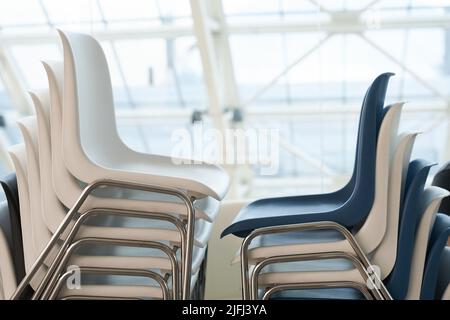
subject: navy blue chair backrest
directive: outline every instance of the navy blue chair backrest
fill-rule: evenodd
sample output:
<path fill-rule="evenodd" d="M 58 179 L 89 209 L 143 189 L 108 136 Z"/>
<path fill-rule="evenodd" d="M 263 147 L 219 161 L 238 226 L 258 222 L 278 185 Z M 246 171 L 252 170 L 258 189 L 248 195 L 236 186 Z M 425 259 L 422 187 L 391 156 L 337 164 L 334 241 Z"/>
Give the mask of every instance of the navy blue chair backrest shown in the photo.
<path fill-rule="evenodd" d="M 394 268 L 385 280 L 386 285 L 393 298 L 401 300 L 405 299 L 408 289 L 410 270 L 414 246 L 416 231 L 422 215 L 421 208 L 425 207 L 422 202 L 427 200 L 422 196 L 427 177 L 432 164 L 424 160 L 414 160 L 409 164 L 405 188 L 405 195 L 400 215 L 398 239 L 398 246 Z"/>
<path fill-rule="evenodd" d="M 440 187 L 449 191 L 450 191 L 450 162 L 448 162 L 437 172 L 433 179 L 432 185 Z M 442 200 L 439 210 L 440 213 L 444 213 L 445 214 L 450 215 L 450 197 L 447 197 Z"/>
<path fill-rule="evenodd" d="M 358 162 L 358 151 L 361 147 L 360 139 L 357 138 L 357 140 L 354 163 L 352 174 L 350 179 L 346 185 L 341 189 L 338 192 L 337 196 L 346 199 L 350 197 L 354 189 L 356 181 Z M 364 97 L 360 114 L 357 137 L 361 137 L 363 131 L 365 127 L 365 122 L 363 122 L 364 117 L 362 116 L 365 111 L 364 107 L 366 104 L 368 93 L 371 91 L 372 83 L 367 90 Z M 376 136 L 378 136 L 380 126 L 381 126 L 382 119 L 386 113 L 389 107 L 383 109 L 383 104 L 379 104 L 377 107 L 381 109 L 382 114 L 382 118 L 376 117 L 377 129 Z M 377 109 L 377 114 L 379 112 Z"/>
<path fill-rule="evenodd" d="M 340 210 L 351 214 L 342 215 L 341 212 L 335 212 L 336 217 L 340 223 L 347 227 L 351 227 L 361 222 L 369 212 L 373 203 L 375 191 L 375 171 L 376 157 L 377 139 L 383 116 L 383 110 L 389 78 L 394 74 L 391 73 L 384 73 L 376 78 L 368 90 L 365 97 L 361 112 L 361 126 L 358 134 L 355 169 L 355 184 L 352 195 Z"/>
<path fill-rule="evenodd" d="M 426 262 L 425 267 L 421 293 L 421 299 L 428 300 L 436 299 L 436 291 L 438 279 L 438 275 L 449 277 L 446 279 L 450 280 L 450 269 L 448 269 L 446 273 L 439 273 L 440 262 L 443 251 L 447 243 L 447 240 L 450 234 L 450 216 L 440 213 L 436 217 L 430 237 L 427 250 Z M 438 299 L 443 292 L 438 292 Z M 445 281 L 441 281 L 442 285 Z"/>

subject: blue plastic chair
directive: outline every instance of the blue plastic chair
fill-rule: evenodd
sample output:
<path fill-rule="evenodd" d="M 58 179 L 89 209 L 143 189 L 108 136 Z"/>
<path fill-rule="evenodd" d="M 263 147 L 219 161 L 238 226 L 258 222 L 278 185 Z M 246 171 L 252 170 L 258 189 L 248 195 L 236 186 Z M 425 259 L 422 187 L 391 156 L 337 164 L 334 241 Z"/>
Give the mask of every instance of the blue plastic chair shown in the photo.
<path fill-rule="evenodd" d="M 258 200 L 252 203 L 242 210 L 234 220 L 222 233 L 222 238 L 230 233 L 243 238 L 256 229 L 264 227 L 322 221 L 334 221 L 346 227 L 351 227 L 361 223 L 370 210 L 374 197 L 375 163 L 375 159 L 378 131 L 381 123 L 386 92 L 389 79 L 393 73 L 384 73 L 376 78 L 366 93 L 362 107 L 359 125 L 354 171 L 350 180 L 342 189 L 332 193 L 313 195 L 272 198 Z"/>
<path fill-rule="evenodd" d="M 416 232 L 421 217 L 424 212 L 424 205 L 423 201 L 426 200 L 423 196 L 425 183 L 430 169 L 433 164 L 423 160 L 414 160 L 411 164 L 408 172 L 406 184 L 408 185 L 408 190 L 404 202 L 404 206 L 400 216 L 398 247 L 396 261 L 395 265 L 392 271 L 384 281 L 390 293 L 394 299 L 404 300 L 408 292 L 408 288 L 412 257 L 413 255 Z"/>
<path fill-rule="evenodd" d="M 421 299 L 424 300 L 440 299 L 444 291 L 450 282 L 450 258 L 449 253 L 450 248 L 446 248 L 447 241 L 450 234 L 450 216 L 445 214 L 439 213 L 436 218 L 430 237 L 427 251 L 427 255 L 423 281 L 422 284 Z"/>
<path fill-rule="evenodd" d="M 398 247 L 395 266 L 390 274 L 384 281 L 390 293 L 394 299 L 405 299 L 408 288 L 410 266 L 413 254 L 415 234 L 420 218 L 424 211 L 423 209 L 425 205 L 423 194 L 427 177 L 432 164 L 424 160 L 415 160 L 410 163 L 405 184 L 405 191 L 401 207 L 400 216 Z M 347 288 L 334 288 L 332 289 L 324 289 L 285 291 L 274 295 L 274 299 L 364 299 L 363 295 L 355 289 Z M 343 269 L 348 266 L 347 262 L 340 259 L 336 259 L 334 268 L 338 270 Z M 276 269 L 284 267 L 274 265 L 271 271 L 286 271 Z M 331 261 L 327 261 L 329 267 Z"/>
<path fill-rule="evenodd" d="M 450 191 L 450 162 L 448 162 L 437 172 L 433 179 L 432 185 L 440 187 Z M 443 200 L 439 209 L 439 212 L 445 214 L 450 215 L 450 197 Z"/>
<path fill-rule="evenodd" d="M 450 267 L 450 247 L 447 246 L 442 250 L 439 266 L 437 286 L 435 299 L 450 300 L 450 271 L 449 273 Z"/>

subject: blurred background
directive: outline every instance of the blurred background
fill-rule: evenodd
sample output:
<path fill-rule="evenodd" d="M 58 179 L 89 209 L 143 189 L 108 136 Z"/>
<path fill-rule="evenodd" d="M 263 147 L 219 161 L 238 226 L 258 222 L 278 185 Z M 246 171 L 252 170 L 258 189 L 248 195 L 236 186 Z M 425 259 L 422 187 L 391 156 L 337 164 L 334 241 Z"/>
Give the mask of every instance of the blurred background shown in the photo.
<path fill-rule="evenodd" d="M 390 71 L 397 75 L 391 79 L 387 102 L 407 101 L 401 125 L 404 130 L 424 131 L 417 141 L 413 154 L 442 164 L 450 159 L 449 109 L 450 103 L 450 1 L 442 0 L 191 0 L 0 0 L 0 175 L 12 171 L 6 148 L 21 139 L 15 121 L 20 116 L 34 113 L 27 91 L 45 89 L 47 84 L 41 60 L 62 59 L 55 28 L 89 33 L 100 41 L 108 59 L 114 93 L 116 113 L 122 138 L 135 149 L 146 152 L 171 155 L 171 133 L 178 128 L 192 129 L 195 119 L 212 128 L 274 128 L 280 131 L 280 166 L 277 175 L 263 176 L 256 166 L 244 165 L 228 168 L 234 181 L 228 199 L 238 199 L 289 194 L 323 192 L 337 189 L 347 181 L 353 166 L 358 118 L 362 100 L 368 86 L 379 73 Z"/>

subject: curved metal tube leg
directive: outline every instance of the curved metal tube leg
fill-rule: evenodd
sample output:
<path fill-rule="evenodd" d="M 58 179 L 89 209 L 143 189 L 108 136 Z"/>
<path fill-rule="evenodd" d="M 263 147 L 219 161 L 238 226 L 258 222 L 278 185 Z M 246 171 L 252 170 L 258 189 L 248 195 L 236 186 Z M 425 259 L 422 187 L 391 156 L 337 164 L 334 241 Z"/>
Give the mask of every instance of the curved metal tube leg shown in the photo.
<path fill-rule="evenodd" d="M 161 276 L 155 272 L 143 269 L 136 269 L 114 268 L 106 268 L 86 267 L 82 267 L 79 271 L 87 273 L 104 274 L 113 275 L 136 276 L 145 277 L 157 281 L 161 289 L 162 293 L 163 300 L 167 300 L 169 297 L 169 290 L 167 284 Z M 56 299 L 62 287 L 69 277 L 73 275 L 73 271 L 68 271 L 60 277 L 57 284 L 49 296 L 49 300 L 53 300 Z"/>
<path fill-rule="evenodd" d="M 249 276 L 248 255 L 247 257 L 248 248 L 254 238 L 266 234 L 280 233 L 296 231 L 305 231 L 324 230 L 328 229 L 337 231 L 343 235 L 350 245 L 358 258 L 367 270 L 371 266 L 369 261 L 354 237 L 344 226 L 332 221 L 321 221 L 319 222 L 313 222 L 297 224 L 268 227 L 253 230 L 242 242 L 240 255 L 241 259 L 241 271 L 242 293 L 243 299 L 250 299 L 249 291 L 250 293 L 249 284 Z M 381 287 L 375 286 L 375 290 L 380 291 L 384 298 L 388 300 L 393 300 L 387 289 L 377 274 L 372 275 L 375 279 L 371 279 L 371 281 L 376 282 Z"/>
<path fill-rule="evenodd" d="M 171 262 L 172 272 L 172 276 L 175 282 L 178 272 L 178 266 L 174 252 L 167 246 L 161 243 L 157 242 L 139 241 L 135 240 L 123 239 L 94 238 L 83 238 L 73 243 L 65 253 L 63 258 L 55 271 L 54 275 L 45 290 L 41 297 L 43 299 L 47 299 L 57 282 L 58 278 L 62 271 L 66 266 L 72 254 L 81 246 L 87 244 L 96 244 L 131 246 L 138 247 L 151 248 L 160 250 L 166 254 L 169 258 Z"/>
<path fill-rule="evenodd" d="M 95 209 L 92 209 L 81 214 L 72 227 L 61 246 L 57 254 L 50 265 L 45 275 L 33 296 L 34 299 L 38 299 L 51 279 L 58 265 L 63 257 L 65 252 L 74 239 L 83 223 L 91 216 L 105 213 L 111 215 L 123 215 L 140 218 L 145 218 L 157 220 L 162 220 L 170 222 L 175 225 L 180 233 L 182 250 L 183 252 L 186 234 L 181 222 L 176 218 L 172 216 L 156 213 L 150 213 L 133 210 L 123 210 L 104 208 L 99 208 Z M 180 292 L 178 277 L 175 277 L 173 285 L 178 287 L 173 292 Z"/>
<path fill-rule="evenodd" d="M 187 229 L 186 250 L 183 268 L 183 298 L 188 300 L 190 292 L 190 281 L 191 271 L 190 264 L 192 260 L 194 223 L 195 219 L 195 211 L 193 205 L 193 198 L 191 198 L 183 191 L 173 188 L 169 188 L 116 180 L 102 179 L 93 182 L 87 185 L 74 205 L 69 211 L 47 245 L 40 254 L 28 273 L 27 273 L 18 286 L 11 299 L 18 299 L 24 291 L 27 286 L 36 274 L 67 227 L 77 215 L 80 208 L 90 194 L 99 187 L 114 187 L 151 192 L 170 195 L 179 198 L 185 204 L 187 211 Z"/>
<path fill-rule="evenodd" d="M 318 260 L 324 260 L 341 258 L 342 259 L 346 259 L 350 261 L 360 273 L 364 281 L 370 281 L 370 276 L 361 261 L 357 257 L 346 252 L 341 252 L 338 251 L 334 252 L 325 252 L 305 254 L 300 254 L 280 256 L 275 256 L 267 258 L 259 262 L 255 267 L 252 273 L 250 282 L 250 286 L 251 290 L 250 293 L 251 299 L 257 299 L 258 291 L 258 278 L 263 268 L 271 264 L 293 262 L 297 261 Z M 374 295 L 377 299 L 384 300 L 383 296 L 379 292 L 374 289 Z M 330 281 L 325 281 L 323 282 L 316 282 L 319 283 L 327 283 Z"/>
<path fill-rule="evenodd" d="M 287 284 L 279 285 L 272 287 L 268 290 L 267 290 L 263 296 L 263 300 L 268 300 L 274 294 L 278 292 L 289 290 L 315 289 L 338 288 L 352 288 L 357 290 L 361 292 L 367 300 L 373 300 L 372 296 L 365 286 L 359 283 L 355 282 L 344 281 L 342 282 L 329 282 L 325 284 L 320 282 L 318 283 L 315 282 L 298 284 Z"/>
<path fill-rule="evenodd" d="M 142 298 L 126 297 L 116 297 L 96 296 L 91 296 L 85 295 L 87 296 L 79 295 L 71 295 L 69 296 L 65 296 L 60 298 L 59 300 L 143 300 Z"/>

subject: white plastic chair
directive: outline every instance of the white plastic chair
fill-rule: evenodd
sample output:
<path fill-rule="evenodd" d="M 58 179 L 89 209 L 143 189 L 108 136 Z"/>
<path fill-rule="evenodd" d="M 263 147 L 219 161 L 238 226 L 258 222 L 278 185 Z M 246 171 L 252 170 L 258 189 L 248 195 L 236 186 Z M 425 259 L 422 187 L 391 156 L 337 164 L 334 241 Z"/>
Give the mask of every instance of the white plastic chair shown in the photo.
<path fill-rule="evenodd" d="M 64 83 L 63 79 L 64 75 L 63 63 L 59 61 L 43 62 L 47 74 L 50 94 L 50 110 L 48 111 L 44 108 L 45 115 L 50 117 L 50 128 L 52 159 L 51 163 L 52 177 L 55 192 L 59 200 L 68 208 L 73 207 L 77 201 L 79 196 L 83 190 L 80 182 L 76 180 L 66 168 L 63 157 L 62 142 L 63 129 L 62 128 L 62 92 Z M 149 209 L 149 202 L 135 199 L 132 200 L 124 198 L 117 199 L 117 197 L 122 195 L 119 190 L 109 190 L 103 197 L 92 195 L 81 206 L 80 211 L 85 211 L 97 207 L 112 207 L 125 210 L 132 209 L 144 211 Z M 147 194 L 144 200 L 152 200 L 151 204 L 151 208 L 153 212 L 165 213 L 170 212 L 185 218 L 187 214 L 186 206 L 176 198 L 163 195 L 154 195 L 150 199 Z M 220 202 L 210 197 L 195 201 L 196 214 L 196 218 L 210 222 L 214 221 L 218 212 Z"/>
<path fill-rule="evenodd" d="M 70 212 L 59 228 L 55 238 L 60 236 L 67 227 L 69 222 L 91 192 L 101 186 L 113 186 L 121 188 L 143 190 L 178 197 L 186 207 L 186 239 L 184 245 L 186 249 L 183 261 L 183 298 L 189 297 L 190 286 L 195 214 L 193 203 L 198 198 L 213 197 L 221 201 L 227 190 L 229 182 L 228 175 L 219 167 L 207 164 L 175 164 L 173 158 L 143 154 L 133 151 L 123 144 L 117 133 L 109 74 L 103 53 L 98 43 L 89 36 L 81 35 L 65 35 L 60 31 L 64 50 L 64 62 L 63 129 L 63 155 L 67 170 L 81 182 L 88 184 L 78 200 L 71 208 Z M 52 239 L 38 259 L 37 265 L 41 264 L 55 243 Z M 33 275 L 33 270 L 23 281 L 24 285 Z M 74 162 L 72 156 L 81 157 Z M 21 282 L 18 292 L 24 288 Z M 92 65 L 96 65 L 96 70 L 91 69 Z M 87 87 L 85 81 L 92 82 Z M 92 128 L 93 121 L 98 124 Z M 99 143 L 97 147 L 93 149 L 95 143 Z M 92 139 L 86 139 L 90 134 Z M 96 110 L 91 109 L 94 104 Z"/>
<path fill-rule="evenodd" d="M 10 153 L 14 163 L 18 180 L 18 185 L 21 209 L 21 217 L 32 223 L 43 224 L 39 219 L 40 210 L 29 210 L 32 208 L 38 208 L 38 197 L 33 196 L 27 181 L 36 179 L 36 175 L 27 169 L 27 158 L 25 145 L 21 144 L 11 148 Z M 75 265 L 81 268 L 90 267 L 101 269 L 114 267 L 115 268 L 125 268 L 119 264 L 114 265 L 114 257 L 108 257 L 102 260 L 102 256 L 89 256 L 71 255 L 70 265 Z M 120 286 L 108 285 L 83 285 L 81 290 L 76 289 L 62 288 L 62 295 L 75 294 L 79 296 L 83 295 L 94 296 L 113 296 L 120 292 Z M 143 286 L 123 286 L 123 293 L 120 297 L 130 297 L 134 291 L 135 293 L 133 297 L 138 297 L 141 295 L 151 298 L 162 298 L 162 292 L 160 287 L 154 287 L 147 285 Z M 32 259 L 38 256 L 39 252 L 33 251 L 33 244 L 41 245 L 42 239 L 34 238 L 33 228 L 27 224 L 23 224 L 23 231 L 27 234 L 31 235 L 31 239 L 27 239 L 24 243 L 25 248 L 32 248 L 28 251 L 28 255 Z M 34 283 L 33 288 L 37 288 L 46 271 L 45 265 L 39 274 Z M 138 265 L 134 265 L 129 263 L 125 266 L 129 268 L 135 268 L 144 269 L 150 267 L 144 263 Z M 31 156 L 30 160 L 37 162 Z M 28 206 L 26 205 L 25 201 L 29 201 Z M 29 197 L 24 196 L 28 193 Z M 29 180 L 27 176 L 31 176 Z M 125 260 L 121 262 L 125 264 Z"/>
<path fill-rule="evenodd" d="M 51 170 L 52 164 L 51 149 L 49 132 L 48 105 L 48 94 L 43 92 L 39 94 L 31 94 L 36 109 L 37 129 L 38 132 L 29 132 L 24 134 L 38 136 L 39 164 L 41 175 L 41 195 L 43 207 L 44 220 L 52 233 L 56 231 L 66 214 L 65 210 L 59 202 L 53 188 L 51 175 L 53 174 Z M 82 234 L 85 237 L 97 235 L 97 236 L 118 238 L 130 235 L 135 239 L 154 241 L 162 240 L 171 242 L 179 245 L 181 240 L 179 232 L 170 224 L 159 222 L 164 229 L 158 229 L 158 222 L 153 220 L 150 225 L 153 229 L 144 228 L 146 222 L 139 221 L 138 225 L 141 228 L 112 227 L 92 228 L 83 228 Z M 200 247 L 205 247 L 212 227 L 212 224 L 200 219 L 196 224 L 195 244 Z M 157 203 L 158 208 L 154 210 L 152 201 L 147 201 L 146 211 L 151 212 L 157 212 L 161 202 Z M 113 206 L 104 204 L 100 208 L 117 208 Z M 171 203 L 169 201 L 166 206 L 170 207 Z M 139 201 L 140 204 L 145 201 Z"/>
<path fill-rule="evenodd" d="M 63 219 L 66 213 L 53 192 L 53 188 L 51 178 L 51 166 L 50 145 L 48 127 L 48 121 L 45 103 L 48 99 L 45 93 L 31 95 L 35 104 L 38 123 L 39 157 L 41 177 L 41 198 L 43 218 L 52 232 L 55 232 L 57 228 Z M 157 241 L 169 241 L 172 243 L 180 243 L 180 235 L 176 230 L 158 229 L 147 229 L 144 225 L 139 228 L 109 227 L 100 227 L 86 226 L 78 233 L 78 238 L 87 237 L 118 238 L 130 238 L 138 240 Z M 202 248 L 206 247 L 206 242 L 209 237 L 210 229 L 211 224 L 207 222 L 197 221 L 198 224 L 202 223 L 208 227 L 197 226 L 196 231 L 196 245 Z M 164 266 L 170 267 L 170 262 L 167 258 L 161 257 L 153 258 L 153 264 L 150 257 L 135 257 L 139 260 L 143 260 L 149 266 L 155 266 L 159 267 Z M 199 270 L 205 250 L 194 250 L 193 275 Z M 116 265 L 118 261 L 122 267 L 130 262 L 128 257 L 116 257 Z M 32 141 L 32 136 L 37 134 L 34 132 L 28 132 L 34 128 L 23 130 L 27 140 Z M 152 202 L 149 202 L 147 210 L 152 211 Z M 109 258 L 111 261 L 115 258 Z"/>
<path fill-rule="evenodd" d="M 108 67 L 102 48 L 96 40 L 90 36 L 85 34 L 65 33 L 58 31 L 63 45 L 64 54 L 63 139 L 63 150 L 65 163 L 70 172 L 81 181 L 88 183 L 101 179 L 112 179 L 138 182 L 146 184 L 151 183 L 158 186 L 175 187 L 185 190 L 196 198 L 203 198 L 209 196 L 221 200 L 228 190 L 229 178 L 225 171 L 218 166 L 204 163 L 198 164 L 176 164 L 172 158 L 168 157 L 141 153 L 128 148 L 123 142 L 117 132 L 111 83 Z"/>
<path fill-rule="evenodd" d="M 164 188 L 176 188 L 178 196 L 191 199 L 190 207 L 195 198 L 203 198 L 209 196 L 221 200 L 226 194 L 229 183 L 229 177 L 220 167 L 204 163 L 186 164 L 173 158 L 142 153 L 129 149 L 119 137 L 116 126 L 110 76 L 106 60 L 100 45 L 89 35 L 59 32 L 63 45 L 64 56 L 63 135 L 63 151 L 66 167 L 76 178 L 85 183 L 92 184 L 99 180 L 109 179 L 127 184 L 131 182 L 138 183 L 160 190 Z M 183 283 L 183 294 L 186 299 L 189 294 L 190 267 L 192 256 L 194 217 L 191 207 L 186 224 L 187 231 Z"/>
<path fill-rule="evenodd" d="M 19 144 L 8 147 L 8 149 L 16 174 L 19 199 L 20 214 L 23 242 L 25 266 L 26 272 L 28 272 L 32 269 L 34 261 L 36 261 L 38 254 L 38 250 L 32 234 L 32 224 L 30 210 L 30 201 L 28 189 L 27 166 L 25 146 L 24 144 Z M 31 278 L 29 285 L 35 290 L 44 276 L 46 270 L 45 266 L 41 266 L 36 272 L 35 276 Z"/>
<path fill-rule="evenodd" d="M 120 268 L 128 267 L 141 268 L 153 268 L 167 270 L 171 270 L 171 263 L 169 259 L 160 254 L 161 252 L 156 251 L 150 256 L 133 257 L 129 256 L 110 256 L 102 257 L 92 256 L 74 257 L 70 263 L 81 266 L 113 267 Z M 179 242 L 181 240 L 173 236 L 174 231 L 171 230 L 159 229 L 113 228 L 95 227 L 89 226 L 83 228 L 78 235 L 78 238 L 94 237 L 98 238 L 127 239 L 132 239 L 142 241 L 165 241 L 166 243 L 174 240 Z M 29 172 L 28 177 L 29 187 L 38 185 L 43 180 L 47 180 L 39 177 L 40 170 L 37 157 L 37 139 L 36 116 L 30 116 L 19 121 L 19 127 L 20 127 L 25 141 L 27 162 L 29 167 L 34 169 Z M 41 200 L 41 186 L 37 189 L 28 188 L 30 190 L 38 190 L 29 194 L 31 206 L 31 215 L 33 240 L 35 244 L 42 247 L 49 242 L 51 238 L 51 234 L 45 223 L 45 216 L 40 208 L 47 210 L 58 210 L 58 207 L 49 207 L 47 202 L 44 207 Z M 193 274 L 197 273 L 202 262 L 206 248 L 204 247 L 194 250 Z M 42 190 L 47 196 L 45 200 L 51 200 L 49 196 L 52 192 L 47 183 Z M 50 178 L 47 174 L 42 174 L 41 177 Z M 37 102 L 37 96 L 34 94 L 34 101 Z M 44 145 L 46 141 L 41 141 Z M 49 160 L 47 156 L 44 160 Z"/>
<path fill-rule="evenodd" d="M 436 187 L 429 187 L 437 196 L 429 208 L 422 216 L 416 234 L 414 245 L 414 250 L 410 273 L 408 292 L 406 298 L 408 300 L 419 300 L 420 298 L 423 277 L 425 265 L 427 249 L 429 237 L 432 230 L 434 221 L 442 199 L 450 194 L 447 190 Z"/>

